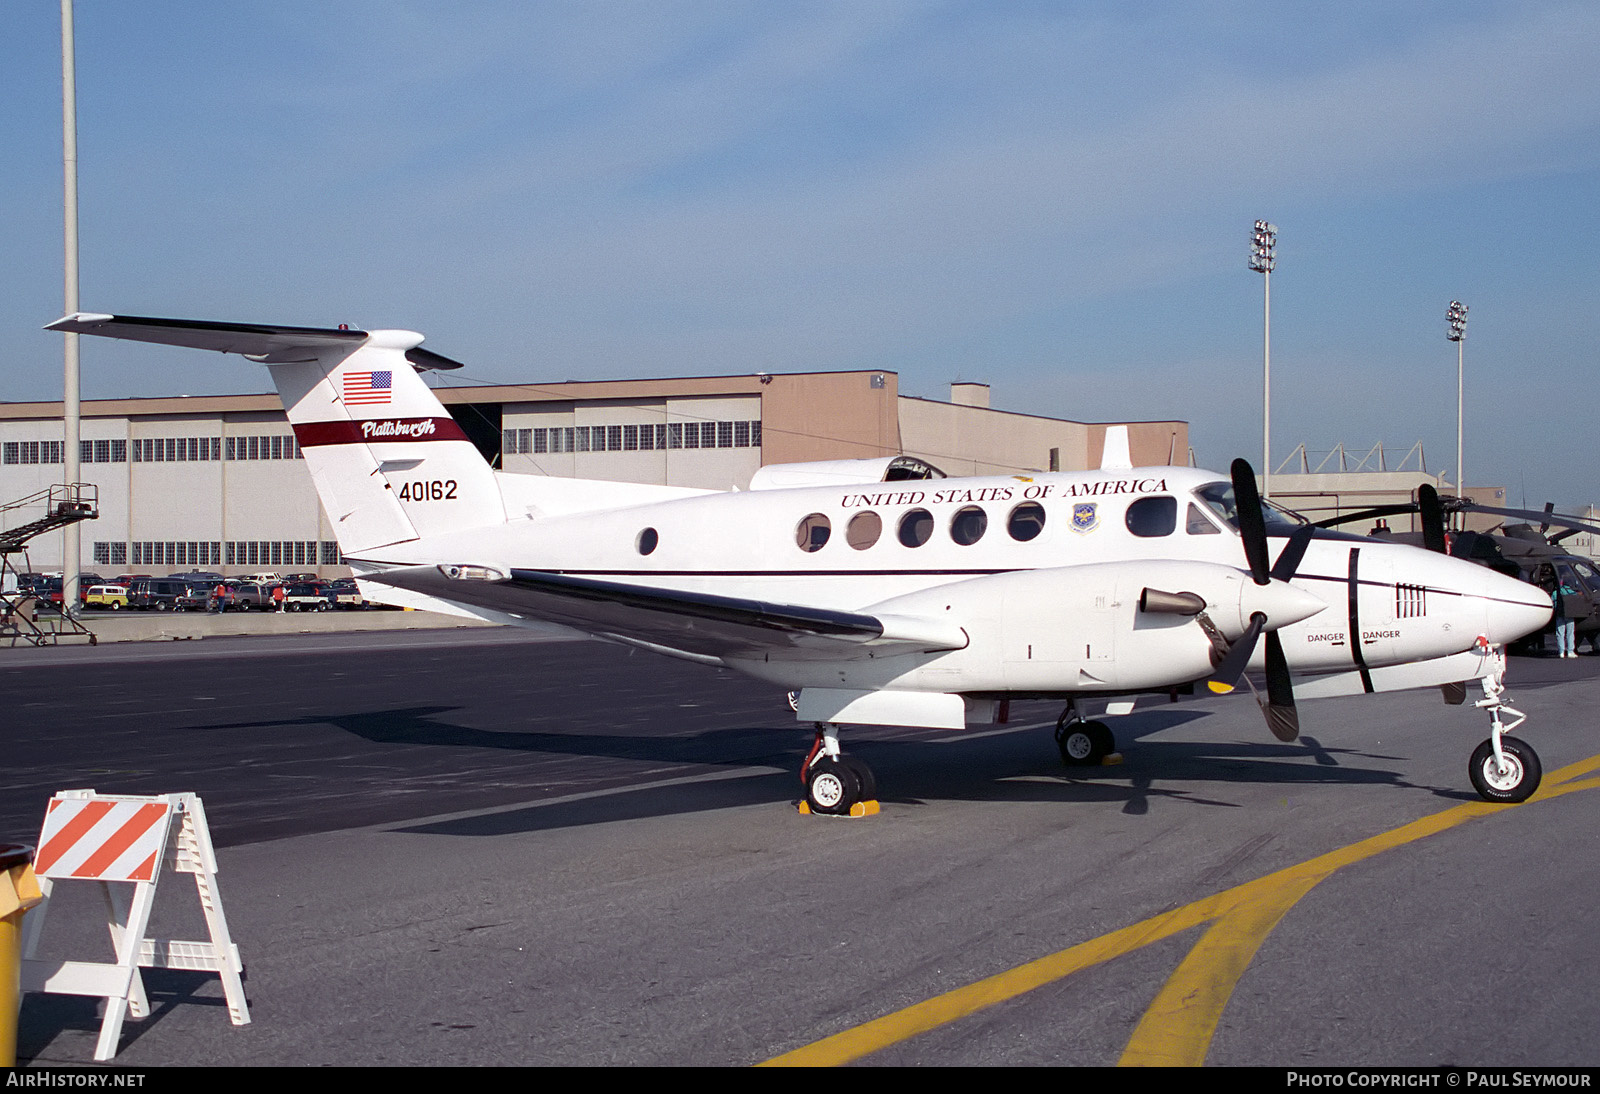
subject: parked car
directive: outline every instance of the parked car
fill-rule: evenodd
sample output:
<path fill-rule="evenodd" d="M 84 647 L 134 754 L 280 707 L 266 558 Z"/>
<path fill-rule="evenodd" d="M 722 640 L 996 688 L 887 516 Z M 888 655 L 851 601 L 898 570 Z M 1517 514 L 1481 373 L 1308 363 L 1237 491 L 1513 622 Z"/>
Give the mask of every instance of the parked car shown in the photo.
<path fill-rule="evenodd" d="M 84 605 L 88 608 L 96 608 L 116 611 L 129 606 L 128 590 L 126 586 L 111 584 L 97 584 L 87 588 Z"/>
<path fill-rule="evenodd" d="M 177 599 L 187 591 L 186 583 L 168 578 L 146 578 L 134 581 L 128 588 L 128 607 L 142 610 L 171 610 L 175 607 Z"/>
<path fill-rule="evenodd" d="M 270 587 L 261 583 L 239 581 L 229 583 L 233 600 L 232 606 L 242 611 L 253 610 L 271 610 L 275 608 Z"/>
<path fill-rule="evenodd" d="M 327 587 L 330 598 L 335 607 L 346 609 L 364 609 L 369 606 L 355 579 L 342 579 L 332 583 Z"/>
<path fill-rule="evenodd" d="M 333 603 L 326 588 L 320 584 L 306 583 L 291 583 L 284 586 L 283 608 L 287 611 L 325 611 L 332 607 Z"/>
<path fill-rule="evenodd" d="M 78 577 L 78 598 L 80 607 L 87 605 L 87 597 L 90 587 L 111 583 L 104 577 L 94 573 L 81 573 Z"/>
<path fill-rule="evenodd" d="M 212 611 L 212 603 L 217 597 L 216 589 L 219 583 L 215 582 L 196 583 L 191 582 L 187 584 L 186 591 L 175 603 L 175 610 L 188 611 Z M 223 593 L 217 610 L 224 611 L 234 606 L 231 590 L 223 584 Z"/>

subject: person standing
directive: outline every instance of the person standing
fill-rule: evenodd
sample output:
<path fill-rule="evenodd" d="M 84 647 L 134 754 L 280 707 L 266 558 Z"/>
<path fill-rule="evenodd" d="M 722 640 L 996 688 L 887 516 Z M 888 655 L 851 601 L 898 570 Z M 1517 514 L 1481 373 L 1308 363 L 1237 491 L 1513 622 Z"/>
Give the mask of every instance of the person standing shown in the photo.
<path fill-rule="evenodd" d="M 276 611 L 280 613 L 284 612 L 285 598 L 285 587 L 280 583 L 273 586 L 271 595 L 276 607 Z"/>
<path fill-rule="evenodd" d="M 1553 612 L 1552 621 L 1557 640 L 1558 658 L 1575 658 L 1575 620 L 1569 617 L 1566 612 L 1565 597 L 1573 594 L 1574 590 L 1564 583 L 1558 575 L 1555 567 L 1549 564 L 1541 565 L 1539 584 L 1551 597 Z"/>

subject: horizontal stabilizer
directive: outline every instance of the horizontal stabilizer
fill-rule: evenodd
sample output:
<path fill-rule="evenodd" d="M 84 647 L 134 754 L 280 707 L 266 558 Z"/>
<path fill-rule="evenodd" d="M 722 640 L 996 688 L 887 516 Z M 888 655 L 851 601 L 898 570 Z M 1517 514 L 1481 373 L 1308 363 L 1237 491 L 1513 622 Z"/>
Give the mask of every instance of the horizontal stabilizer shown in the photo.
<path fill-rule="evenodd" d="M 352 351 L 365 342 L 370 333 L 363 330 L 262 325 L 100 314 L 78 312 L 48 325 L 45 329 L 240 354 L 267 364 L 312 360 L 330 348 L 343 347 Z M 406 351 L 406 359 L 419 369 L 456 369 L 462 364 L 420 347 Z"/>

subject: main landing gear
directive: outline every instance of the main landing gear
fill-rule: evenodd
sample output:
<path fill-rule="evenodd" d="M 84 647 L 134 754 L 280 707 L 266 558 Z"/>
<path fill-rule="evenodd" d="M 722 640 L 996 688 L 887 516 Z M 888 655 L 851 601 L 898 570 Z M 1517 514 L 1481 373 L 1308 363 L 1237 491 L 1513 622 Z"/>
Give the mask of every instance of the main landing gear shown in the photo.
<path fill-rule="evenodd" d="M 805 798 L 800 807 L 801 812 L 858 817 L 875 814 L 879 811 L 875 778 L 869 766 L 856 757 L 844 755 L 840 750 L 836 725 L 829 723 L 817 723 L 817 738 L 802 767 L 801 780 L 806 789 Z"/>
<path fill-rule="evenodd" d="M 1074 703 L 1070 701 L 1056 723 L 1055 737 L 1063 763 L 1069 766 L 1099 766 L 1116 751 L 1114 735 L 1104 722 L 1082 720 Z"/>
<path fill-rule="evenodd" d="M 1469 777 L 1476 791 L 1487 801 L 1502 803 L 1517 803 L 1526 800 L 1537 790 L 1543 775 L 1539 757 L 1530 745 L 1508 733 L 1526 720 L 1526 715 L 1504 702 L 1505 687 L 1491 674 L 1480 681 L 1485 697 L 1474 704 L 1490 713 L 1492 735 L 1473 751 L 1469 764 Z M 1506 725 L 1502 721 L 1502 711 L 1512 715 L 1516 719 Z"/>

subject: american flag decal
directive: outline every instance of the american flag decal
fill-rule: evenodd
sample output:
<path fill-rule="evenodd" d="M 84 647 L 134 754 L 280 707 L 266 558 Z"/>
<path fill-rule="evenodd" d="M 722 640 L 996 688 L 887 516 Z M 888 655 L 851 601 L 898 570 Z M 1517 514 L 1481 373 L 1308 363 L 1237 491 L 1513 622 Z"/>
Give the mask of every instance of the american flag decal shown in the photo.
<path fill-rule="evenodd" d="M 373 371 L 371 372 L 353 372 L 345 373 L 343 379 L 343 400 L 346 405 L 388 404 L 391 400 L 392 388 L 392 371 Z"/>

